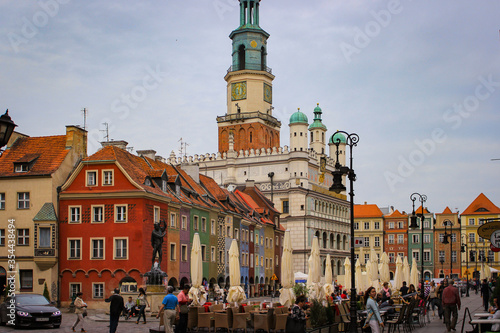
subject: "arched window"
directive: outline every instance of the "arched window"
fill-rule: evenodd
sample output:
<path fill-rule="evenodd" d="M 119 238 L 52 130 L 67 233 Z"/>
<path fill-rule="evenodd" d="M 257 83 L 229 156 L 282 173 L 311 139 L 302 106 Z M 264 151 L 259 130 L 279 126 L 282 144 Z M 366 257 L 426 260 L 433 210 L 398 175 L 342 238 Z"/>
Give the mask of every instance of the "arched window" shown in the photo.
<path fill-rule="evenodd" d="M 242 70 L 245 69 L 246 57 L 245 45 L 240 45 L 238 51 L 238 66 L 239 64 L 238 70 Z"/>

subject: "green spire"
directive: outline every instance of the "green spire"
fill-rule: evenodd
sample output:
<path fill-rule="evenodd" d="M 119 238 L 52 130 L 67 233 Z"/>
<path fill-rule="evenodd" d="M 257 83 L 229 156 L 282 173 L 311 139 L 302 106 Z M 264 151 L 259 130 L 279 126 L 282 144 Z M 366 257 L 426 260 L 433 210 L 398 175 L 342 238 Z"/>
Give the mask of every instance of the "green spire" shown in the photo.
<path fill-rule="evenodd" d="M 322 122 L 321 116 L 322 112 L 321 108 L 319 107 L 319 103 L 317 103 L 317 107 L 314 109 L 314 113 L 315 117 L 314 118 L 314 122 L 309 126 L 309 130 L 311 130 L 315 128 L 319 128 L 324 130 L 326 131 L 327 129 L 325 125 Z"/>

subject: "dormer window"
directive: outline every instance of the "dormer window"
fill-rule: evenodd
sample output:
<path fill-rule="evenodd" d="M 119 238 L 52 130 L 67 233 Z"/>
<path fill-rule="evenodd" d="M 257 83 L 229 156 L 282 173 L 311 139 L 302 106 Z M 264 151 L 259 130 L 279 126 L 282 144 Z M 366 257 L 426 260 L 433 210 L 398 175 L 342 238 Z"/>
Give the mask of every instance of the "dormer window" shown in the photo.
<path fill-rule="evenodd" d="M 26 154 L 21 158 L 14 162 L 14 172 L 19 173 L 26 172 L 30 171 L 39 156 L 39 154 Z"/>
<path fill-rule="evenodd" d="M 166 180 L 162 180 L 162 190 L 163 192 L 167 192 L 167 182 Z"/>
<path fill-rule="evenodd" d="M 29 167 L 28 163 L 16 163 L 15 166 L 15 172 L 18 173 L 23 172 L 27 172 L 29 171 Z"/>
<path fill-rule="evenodd" d="M 145 183 L 145 185 L 150 186 L 152 185 L 150 184 L 152 184 L 150 179 L 148 178 L 146 178 Z"/>

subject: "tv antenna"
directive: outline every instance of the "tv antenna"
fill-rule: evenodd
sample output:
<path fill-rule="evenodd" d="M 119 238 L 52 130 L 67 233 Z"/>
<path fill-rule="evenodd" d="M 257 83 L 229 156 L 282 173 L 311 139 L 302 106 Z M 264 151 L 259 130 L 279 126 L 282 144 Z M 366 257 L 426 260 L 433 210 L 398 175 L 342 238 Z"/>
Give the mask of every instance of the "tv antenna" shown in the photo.
<path fill-rule="evenodd" d="M 180 146 L 179 153 L 181 157 L 183 157 L 187 156 L 187 146 L 189 146 L 189 144 L 183 141 L 182 136 L 178 142 L 180 142 Z"/>
<path fill-rule="evenodd" d="M 107 142 L 109 142 L 109 125 L 106 121 L 105 123 L 102 124 L 106 127 L 105 128 L 104 130 L 100 130 L 101 132 L 105 132 L 104 140 Z"/>
<path fill-rule="evenodd" d="M 83 125 L 83 129 L 86 130 L 87 118 L 87 114 L 88 110 L 86 108 L 82 108 L 84 109 L 80 111 L 83 113 L 84 124 Z"/>

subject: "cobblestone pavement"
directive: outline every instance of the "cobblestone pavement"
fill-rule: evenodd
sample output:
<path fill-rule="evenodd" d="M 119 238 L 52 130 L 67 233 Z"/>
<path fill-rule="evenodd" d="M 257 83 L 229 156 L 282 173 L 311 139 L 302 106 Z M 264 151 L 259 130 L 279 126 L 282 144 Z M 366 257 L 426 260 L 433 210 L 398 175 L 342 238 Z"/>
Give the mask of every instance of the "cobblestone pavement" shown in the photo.
<path fill-rule="evenodd" d="M 104 333 L 109 332 L 108 324 L 110 319 L 103 311 L 93 310 L 89 310 L 89 316 L 85 321 L 85 329 L 90 333 Z M 130 320 L 126 321 L 121 318 L 118 326 L 117 333 L 148 333 L 150 328 L 158 328 L 159 322 L 156 318 L 148 317 L 148 321 L 145 325 L 141 323 L 137 325 L 134 320 Z M 483 312 L 482 305 L 482 298 L 471 291 L 470 297 L 461 297 L 462 306 L 459 312 L 459 319 L 457 325 L 457 333 L 461 332 L 465 308 L 467 307 L 472 314 L 476 312 Z M 48 328 L 25 329 L 21 331 L 27 331 L 39 333 L 54 332 L 71 332 L 71 327 L 74 322 L 76 315 L 72 313 L 68 313 L 63 310 L 62 326 L 58 329 Z M 446 327 L 437 315 L 433 317 L 431 311 L 430 318 L 430 322 L 423 327 L 418 327 L 411 333 L 446 333 Z M 0 327 L 0 332 L 15 332 L 16 330 L 11 327 Z M 468 323 L 468 318 L 466 318 L 466 322 L 463 333 L 472 329 Z M 258 299 L 252 299 L 252 301 L 265 299 L 263 297 Z M 383 331 L 387 333 L 387 328 Z M 269 296 L 266 300 L 270 300 Z M 79 324 L 77 331 L 79 331 Z"/>

